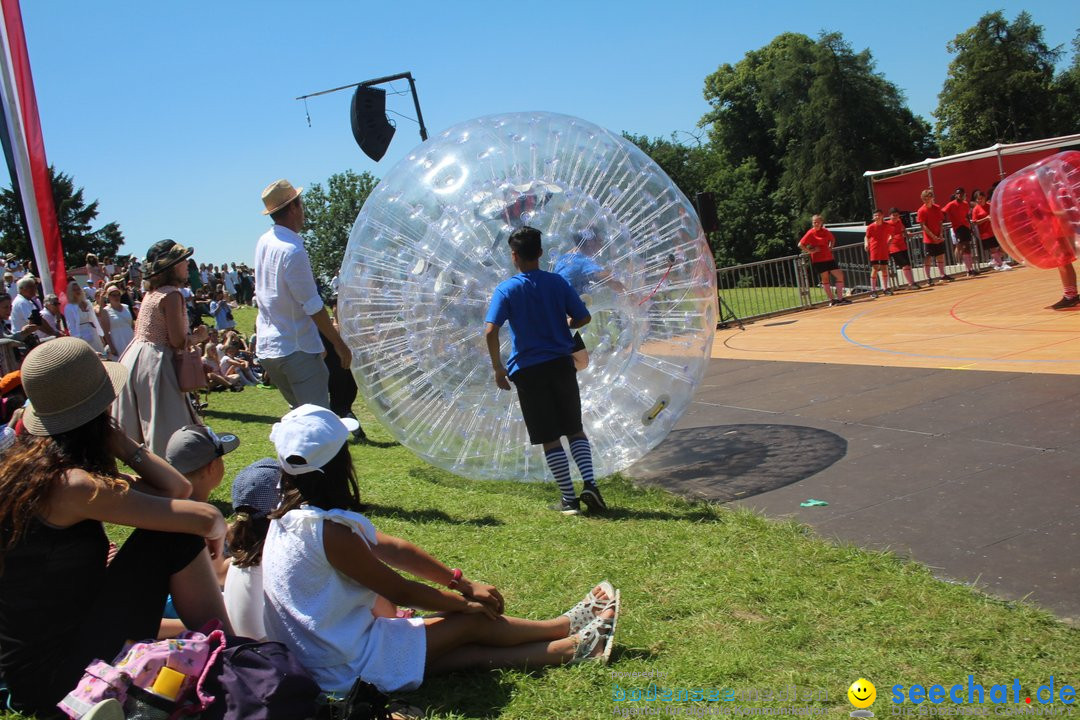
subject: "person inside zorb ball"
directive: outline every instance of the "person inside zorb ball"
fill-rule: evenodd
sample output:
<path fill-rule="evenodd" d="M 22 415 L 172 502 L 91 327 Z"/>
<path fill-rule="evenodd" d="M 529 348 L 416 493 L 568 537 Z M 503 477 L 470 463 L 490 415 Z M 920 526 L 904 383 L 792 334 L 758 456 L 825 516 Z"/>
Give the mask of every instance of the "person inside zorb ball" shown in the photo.
<path fill-rule="evenodd" d="M 578 375 L 583 429 L 591 443 L 596 478 L 627 468 L 662 441 L 689 405 L 709 360 L 717 315 L 714 263 L 699 222 L 689 201 L 655 163 L 629 141 L 588 122 L 565 115 L 535 112 L 489 116 L 458 124 L 417 147 L 385 176 L 369 197 L 354 224 L 340 273 L 339 312 L 342 334 L 353 353 L 353 372 L 368 407 L 401 443 L 433 465 L 475 479 L 545 480 L 547 472 L 542 450 L 531 445 L 516 395 L 496 388 L 483 336 L 484 320 L 495 287 L 517 273 L 507 244 L 512 232 L 526 225 L 541 231 L 544 240 L 540 269 L 562 273 L 583 301 L 592 320 L 578 331 L 590 359 Z M 501 335 L 503 359 L 511 354 L 511 332 Z"/>

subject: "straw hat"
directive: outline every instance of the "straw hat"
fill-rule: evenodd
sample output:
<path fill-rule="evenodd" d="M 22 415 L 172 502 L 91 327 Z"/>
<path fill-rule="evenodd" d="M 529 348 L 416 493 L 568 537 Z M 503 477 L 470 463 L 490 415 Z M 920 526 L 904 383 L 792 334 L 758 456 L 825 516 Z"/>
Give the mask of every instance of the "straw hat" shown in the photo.
<path fill-rule="evenodd" d="M 281 179 L 267 186 L 262 193 L 262 198 L 265 208 L 262 214 L 267 215 L 271 214 L 279 210 L 300 196 L 304 187 L 294 188 L 290 182 L 284 179 Z"/>
<path fill-rule="evenodd" d="M 146 259 L 142 266 L 142 273 L 145 278 L 153 277 L 188 259 L 194 252 L 194 248 L 188 248 L 170 239 L 165 239 L 154 244 L 147 252 Z"/>
<path fill-rule="evenodd" d="M 30 434 L 38 436 L 56 435 L 75 429 L 94 419 L 109 407 L 128 379 L 128 369 L 118 363 L 103 362 L 86 341 L 71 337 L 62 337 L 39 345 L 28 354 L 21 368 L 22 384 L 30 403 L 23 416 L 24 425 Z"/>

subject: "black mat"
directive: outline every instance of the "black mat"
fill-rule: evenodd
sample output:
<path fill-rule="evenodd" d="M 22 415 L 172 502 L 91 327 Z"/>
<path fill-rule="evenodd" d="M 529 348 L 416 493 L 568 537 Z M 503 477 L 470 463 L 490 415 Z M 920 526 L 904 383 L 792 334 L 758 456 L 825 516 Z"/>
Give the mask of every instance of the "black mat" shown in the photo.
<path fill-rule="evenodd" d="M 1027 598 L 1068 620 L 1080 620 L 1080 398 L 1080 378 L 1068 376 L 752 361 L 713 360 L 693 403 L 668 439 L 626 473 L 646 484 L 657 484 L 688 497 L 743 504 L 775 517 L 792 516 L 815 527 L 823 535 L 910 555 L 947 578 L 976 583 L 984 590 L 1009 599 Z M 801 508 L 799 503 L 810 498 L 828 501 L 828 507 Z"/>

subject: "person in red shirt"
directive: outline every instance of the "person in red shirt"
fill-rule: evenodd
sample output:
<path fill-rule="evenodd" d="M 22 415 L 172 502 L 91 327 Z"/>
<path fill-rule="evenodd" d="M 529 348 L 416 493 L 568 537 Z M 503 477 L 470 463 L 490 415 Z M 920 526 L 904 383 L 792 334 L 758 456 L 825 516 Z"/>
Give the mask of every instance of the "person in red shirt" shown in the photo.
<path fill-rule="evenodd" d="M 943 211 L 950 222 L 955 239 L 956 251 L 961 257 L 969 277 L 979 276 L 979 271 L 973 266 L 972 253 L 972 234 L 968 216 L 970 208 L 964 188 L 957 187 L 949 203 L 944 206 Z"/>
<path fill-rule="evenodd" d="M 907 243 L 907 231 L 901 219 L 899 208 L 893 207 L 890 211 L 890 219 L 885 221 L 891 232 L 889 237 L 888 248 L 891 257 L 896 267 L 903 272 L 907 283 L 907 290 L 918 290 L 919 286 L 915 283 Z"/>
<path fill-rule="evenodd" d="M 871 297 L 876 299 L 878 295 L 877 290 L 878 278 L 880 274 L 880 285 L 886 295 L 893 295 L 893 291 L 889 287 L 889 277 L 888 264 L 890 255 L 889 250 L 889 240 L 894 230 L 884 222 L 883 212 L 879 209 L 875 209 L 873 215 L 873 222 L 867 226 L 864 242 L 864 246 L 869 256 Z"/>
<path fill-rule="evenodd" d="M 975 190 L 972 195 L 975 202 L 971 216 L 972 222 L 979 236 L 982 247 L 990 253 L 993 267 L 999 271 L 1006 271 L 1012 269 L 1010 265 L 1004 261 L 1004 254 L 994 234 L 990 219 L 989 208 L 989 196 L 981 190 Z"/>
<path fill-rule="evenodd" d="M 831 232 L 825 228 L 823 216 L 815 214 L 812 219 L 812 228 L 806 232 L 799 242 L 801 250 L 809 254 L 813 273 L 819 276 L 830 306 L 851 303 L 844 296 L 844 275 L 833 256 L 832 249 L 835 244 L 835 238 Z M 834 293 L 833 284 L 835 284 L 835 296 Z"/>
<path fill-rule="evenodd" d="M 935 258 L 942 281 L 950 282 L 954 280 L 945 273 L 945 257 L 946 247 L 944 239 L 942 226 L 944 218 L 944 213 L 941 207 L 934 203 L 934 195 L 933 190 L 928 188 L 920 194 L 924 204 L 919 209 L 917 213 L 917 221 L 922 228 L 924 248 L 924 269 L 928 286 L 935 284 L 931 276 L 931 260 Z"/>

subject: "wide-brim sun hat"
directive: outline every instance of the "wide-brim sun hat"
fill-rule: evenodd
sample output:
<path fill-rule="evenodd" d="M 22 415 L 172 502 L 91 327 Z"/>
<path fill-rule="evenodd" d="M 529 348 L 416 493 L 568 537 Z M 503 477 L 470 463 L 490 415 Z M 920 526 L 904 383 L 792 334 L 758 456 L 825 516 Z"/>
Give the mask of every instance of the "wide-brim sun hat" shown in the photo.
<path fill-rule="evenodd" d="M 191 257 L 195 250 L 184 246 L 171 239 L 165 239 L 154 244 L 147 252 L 146 258 L 141 267 L 144 278 L 150 278 L 168 270 Z"/>
<path fill-rule="evenodd" d="M 262 191 L 262 198 L 265 208 L 261 214 L 268 215 L 278 211 L 300 196 L 304 187 L 295 188 L 288 180 L 280 179 L 269 185 Z"/>
<path fill-rule="evenodd" d="M 119 363 L 102 361 L 89 344 L 79 338 L 63 337 L 39 345 L 28 354 L 21 368 L 22 386 L 30 402 L 23 416 L 23 423 L 29 433 L 36 436 L 57 435 L 80 427 L 106 411 L 128 379 L 128 369 Z"/>

